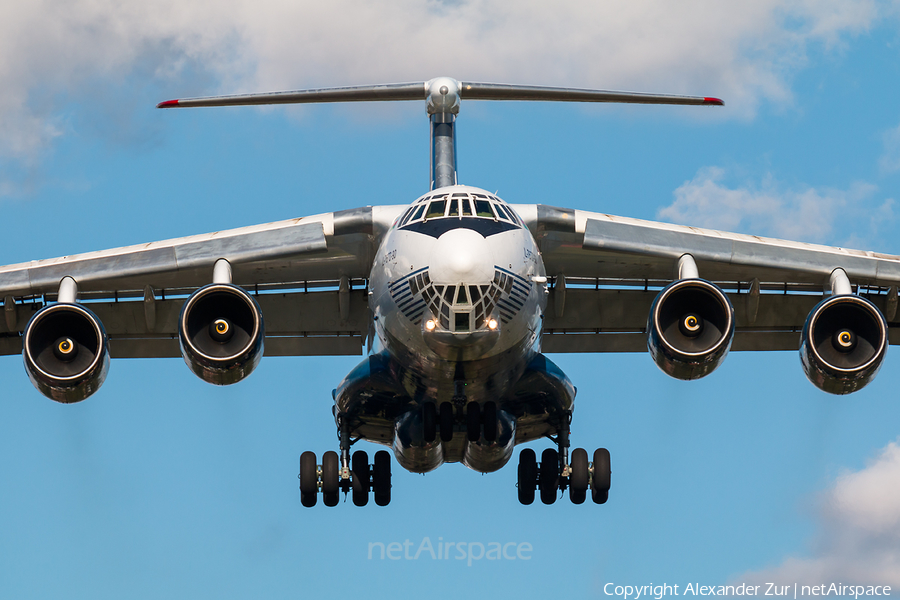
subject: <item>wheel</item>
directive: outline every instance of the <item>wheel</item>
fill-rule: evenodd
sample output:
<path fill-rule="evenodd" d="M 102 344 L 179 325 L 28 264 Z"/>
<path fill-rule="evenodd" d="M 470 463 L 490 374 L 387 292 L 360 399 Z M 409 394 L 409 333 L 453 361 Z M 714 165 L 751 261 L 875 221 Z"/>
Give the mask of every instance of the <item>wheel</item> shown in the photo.
<path fill-rule="evenodd" d="M 595 451 L 593 457 L 593 470 L 591 482 L 592 501 L 598 504 L 604 504 L 607 500 L 611 482 L 611 476 L 610 455 L 607 449 L 601 448 Z"/>
<path fill-rule="evenodd" d="M 474 402 L 467 404 L 467 437 L 470 442 L 478 442 L 481 436 L 481 416 L 480 405 Z"/>
<path fill-rule="evenodd" d="M 340 477 L 338 456 L 336 452 L 330 451 L 324 453 L 322 459 L 322 489 L 323 503 L 327 506 L 332 507 L 338 505 L 339 495 L 339 487 Z"/>
<path fill-rule="evenodd" d="M 370 472 L 367 453 L 364 451 L 357 451 L 352 455 L 351 468 L 352 500 L 356 506 L 365 506 L 369 500 L 370 478 Z"/>
<path fill-rule="evenodd" d="M 312 452 L 303 452 L 300 458 L 300 494 L 301 504 L 305 507 L 312 507 L 316 505 L 318 492 L 317 482 L 318 478 L 317 471 L 316 455 Z"/>
<path fill-rule="evenodd" d="M 435 404 L 431 402 L 427 402 L 422 407 L 423 431 L 423 438 L 426 443 L 431 443 L 435 441 L 436 437 L 436 409 Z"/>
<path fill-rule="evenodd" d="M 543 503 L 549 505 L 555 502 L 559 488 L 559 460 L 557 451 L 549 447 L 542 452 L 539 479 L 540 496 Z"/>
<path fill-rule="evenodd" d="M 372 477 L 374 500 L 378 506 L 385 506 L 389 504 L 391 497 L 391 462 L 390 453 L 386 451 L 379 451 L 375 454 L 374 461 L 374 465 Z"/>
<path fill-rule="evenodd" d="M 519 456 L 518 473 L 518 498 L 521 504 L 526 505 L 532 504 L 535 498 L 535 489 L 537 481 L 537 471 L 536 456 L 534 450 L 527 448 L 521 451 Z"/>
<path fill-rule="evenodd" d="M 449 402 L 443 402 L 440 407 L 439 419 L 440 429 L 440 437 L 443 442 L 448 442 L 452 440 L 454 422 L 453 405 Z"/>
<path fill-rule="evenodd" d="M 484 435 L 485 441 L 492 442 L 497 439 L 498 429 L 497 408 L 495 402 L 490 401 L 485 403 L 483 411 Z"/>
<path fill-rule="evenodd" d="M 581 448 L 577 448 L 571 453 L 570 468 L 570 483 L 569 490 L 570 500 L 575 504 L 580 504 L 584 502 L 586 498 L 586 493 L 589 486 L 589 473 L 587 452 Z"/>

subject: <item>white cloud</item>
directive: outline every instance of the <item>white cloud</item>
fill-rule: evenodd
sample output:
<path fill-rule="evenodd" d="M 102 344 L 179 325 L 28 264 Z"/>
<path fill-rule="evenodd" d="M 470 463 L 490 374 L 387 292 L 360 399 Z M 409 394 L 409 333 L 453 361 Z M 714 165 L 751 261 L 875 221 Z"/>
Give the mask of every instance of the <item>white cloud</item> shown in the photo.
<path fill-rule="evenodd" d="M 892 441 L 865 469 L 841 475 L 823 496 L 819 518 L 819 534 L 810 556 L 805 558 L 793 557 L 785 559 L 781 565 L 767 570 L 745 573 L 735 578 L 735 582 L 758 583 L 772 582 L 782 585 L 815 585 L 834 582 L 861 585 L 891 585 L 895 591 L 900 587 L 900 445 Z"/>
<path fill-rule="evenodd" d="M 283 89 L 311 86 L 426 79 L 443 74 L 467 79 L 719 95 L 727 99 L 731 114 L 750 116 L 761 101 L 789 101 L 790 75 L 803 65 L 809 44 L 834 45 L 850 35 L 865 31 L 879 18 L 876 0 L 762 0 L 728 4 L 713 0 L 626 2 L 561 2 L 482 0 L 451 2 L 412 0 L 371 1 L 219 0 L 128 2 L 121 0 L 32 0 L 0 4 L 0 156 L 19 160 L 37 157 L 66 129 L 61 107 L 68 101 L 99 102 L 119 86 L 184 78 L 184 94 Z M 101 112 L 118 104 L 108 99 Z"/>
<path fill-rule="evenodd" d="M 768 175 L 759 184 L 751 183 L 741 187 L 729 187 L 723 183 L 727 174 L 723 168 L 707 167 L 699 170 L 695 177 L 675 190 L 673 203 L 659 210 L 656 216 L 663 220 L 700 227 L 812 242 L 849 243 L 865 235 L 869 245 L 881 226 L 893 219 L 893 199 L 884 200 L 878 208 L 871 205 L 877 187 L 860 181 L 845 190 L 808 187 L 787 188 Z"/>

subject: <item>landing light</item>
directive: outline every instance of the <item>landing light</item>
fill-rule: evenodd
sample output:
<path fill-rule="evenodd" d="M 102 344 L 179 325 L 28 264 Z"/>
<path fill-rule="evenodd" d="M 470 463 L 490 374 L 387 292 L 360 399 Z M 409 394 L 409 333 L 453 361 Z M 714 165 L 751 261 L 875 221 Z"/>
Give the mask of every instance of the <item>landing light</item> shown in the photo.
<path fill-rule="evenodd" d="M 498 326 L 498 322 L 494 319 L 492 317 L 487 323 L 488 328 L 493 331 L 494 330 L 496 330 Z"/>
<path fill-rule="evenodd" d="M 427 331 L 432 331 L 436 328 L 436 324 L 434 320 L 428 319 L 430 320 L 426 320 L 425 327 Z"/>

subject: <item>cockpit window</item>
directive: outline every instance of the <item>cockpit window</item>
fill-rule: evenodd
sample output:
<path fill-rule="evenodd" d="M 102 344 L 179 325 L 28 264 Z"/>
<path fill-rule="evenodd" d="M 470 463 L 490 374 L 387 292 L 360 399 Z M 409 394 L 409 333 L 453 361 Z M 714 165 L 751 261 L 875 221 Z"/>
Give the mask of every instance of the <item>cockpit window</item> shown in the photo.
<path fill-rule="evenodd" d="M 399 226 L 401 227 L 407 223 L 411 218 L 415 210 L 414 208 L 410 208 L 403 216 L 400 222 Z"/>
<path fill-rule="evenodd" d="M 426 219 L 442 217 L 444 216 L 446 205 L 446 200 L 436 200 L 429 203 L 428 210 L 425 216 Z"/>
<path fill-rule="evenodd" d="M 493 219 L 495 216 L 491 208 L 491 203 L 486 200 L 475 200 L 475 208 L 476 216 L 480 217 L 484 217 Z"/>
<path fill-rule="evenodd" d="M 504 204 L 502 200 L 490 195 L 470 193 L 454 193 L 441 195 L 432 195 L 419 199 L 397 222 L 397 227 L 403 227 L 421 221 L 442 218 L 479 218 L 497 220 L 513 224 L 519 227 L 524 226 L 523 222 L 517 217 L 509 206 Z"/>
<path fill-rule="evenodd" d="M 495 207 L 499 216 L 503 220 L 507 220 L 515 222 L 515 220 L 510 217 L 504 206 L 496 203 Z"/>

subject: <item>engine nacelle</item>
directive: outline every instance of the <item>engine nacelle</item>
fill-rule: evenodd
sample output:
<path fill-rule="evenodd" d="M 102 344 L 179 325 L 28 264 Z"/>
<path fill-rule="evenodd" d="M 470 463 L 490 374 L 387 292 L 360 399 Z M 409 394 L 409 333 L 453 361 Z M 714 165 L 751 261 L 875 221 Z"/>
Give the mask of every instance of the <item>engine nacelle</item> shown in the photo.
<path fill-rule="evenodd" d="M 701 279 L 692 278 L 675 281 L 660 292 L 652 305 L 648 322 L 648 349 L 654 361 L 667 375 L 684 380 L 697 379 L 709 374 L 720 365 L 729 351 L 735 330 L 733 307 L 725 294 L 718 286 Z"/>
<path fill-rule="evenodd" d="M 242 380 L 254 370 L 263 356 L 264 325 L 262 313 L 255 299 L 244 290 L 232 284 L 214 283 L 198 289 L 184 304 L 179 319 L 179 337 L 182 354 L 186 363 L 196 375 L 205 381 L 218 385 L 228 385 Z"/>
<path fill-rule="evenodd" d="M 823 391 L 834 394 L 846 394 L 859 390 L 873 380 L 883 361 L 888 344 L 888 329 L 885 319 L 877 307 L 868 300 L 858 295 L 846 294 L 832 296 L 822 301 L 810 312 L 802 332 L 800 351 L 801 360 L 805 374 L 811 382 Z"/>
<path fill-rule="evenodd" d="M 63 403 L 72 403 L 84 400 L 99 389 L 106 377 L 109 366 L 108 340 L 102 324 L 93 312 L 76 303 L 59 303 L 42 308 L 32 317 L 24 330 L 23 355 L 26 370 L 31 381 L 42 394 L 53 400 Z"/>

